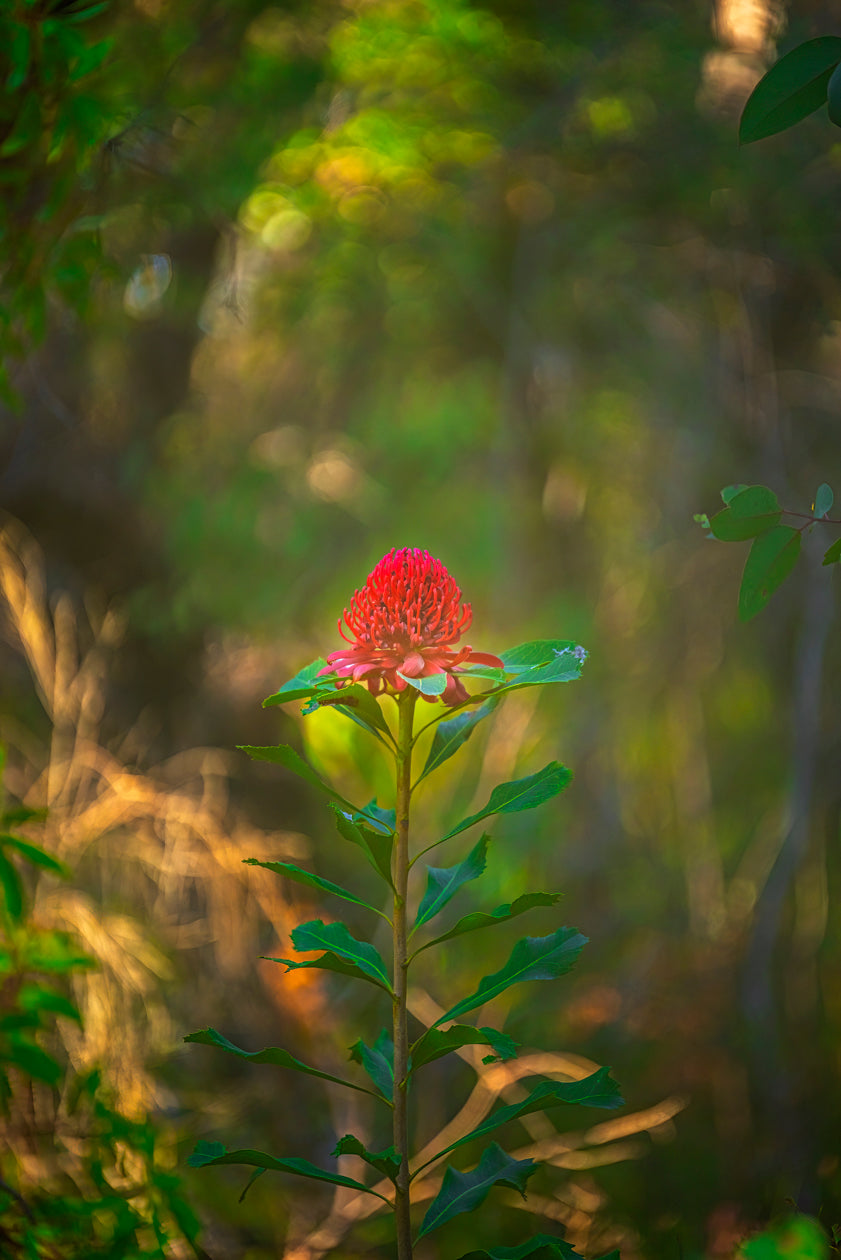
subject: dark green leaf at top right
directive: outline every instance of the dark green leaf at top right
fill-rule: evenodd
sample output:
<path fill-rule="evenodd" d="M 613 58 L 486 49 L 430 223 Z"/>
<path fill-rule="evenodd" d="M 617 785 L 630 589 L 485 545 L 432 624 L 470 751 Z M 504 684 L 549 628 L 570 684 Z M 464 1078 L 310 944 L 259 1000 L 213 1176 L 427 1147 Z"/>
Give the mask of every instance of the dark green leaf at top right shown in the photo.
<path fill-rule="evenodd" d="M 841 36 L 822 36 L 800 44 L 778 60 L 756 85 L 744 108 L 739 125 L 739 141 L 745 145 L 786 130 L 820 108 L 827 100 L 829 82 L 841 60 Z"/>

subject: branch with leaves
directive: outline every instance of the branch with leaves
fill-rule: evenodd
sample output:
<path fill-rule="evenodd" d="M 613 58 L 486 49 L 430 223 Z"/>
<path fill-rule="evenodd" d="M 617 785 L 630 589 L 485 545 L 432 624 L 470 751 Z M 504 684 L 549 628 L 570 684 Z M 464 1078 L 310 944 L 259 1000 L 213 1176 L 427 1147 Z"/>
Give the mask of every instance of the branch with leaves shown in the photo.
<path fill-rule="evenodd" d="M 371 1040 L 357 1039 L 349 1053 L 362 1079 L 340 1078 L 277 1047 L 246 1052 L 212 1028 L 190 1034 L 186 1041 L 216 1047 L 244 1059 L 321 1078 L 367 1094 L 390 1113 L 392 1144 L 375 1152 L 353 1133 L 339 1138 L 332 1155 L 355 1155 L 377 1176 L 374 1185 L 297 1157 L 226 1147 L 218 1141 L 200 1141 L 189 1162 L 195 1166 L 244 1165 L 253 1169 L 242 1195 L 268 1170 L 333 1184 L 374 1198 L 393 1212 L 398 1260 L 411 1260 L 414 1244 L 460 1215 L 478 1209 L 496 1185 L 524 1194 L 537 1163 L 507 1154 L 495 1139 L 498 1131 L 519 1118 L 572 1105 L 611 1109 L 623 1105 L 618 1088 L 604 1067 L 578 1080 L 541 1080 L 522 1098 L 496 1107 L 469 1131 L 422 1155 L 413 1151 L 408 1097 L 423 1090 L 423 1068 L 470 1045 L 486 1050 L 482 1063 L 508 1062 L 517 1056 L 518 1044 L 503 1031 L 470 1022 L 478 1010 L 520 983 L 558 979 L 571 969 L 587 939 L 573 927 L 562 926 L 544 936 L 520 938 L 501 967 L 486 974 L 469 994 L 452 1003 L 413 1040 L 408 1033 L 408 973 L 420 954 L 468 934 L 510 921 L 536 907 L 555 905 L 557 892 L 527 892 L 493 909 L 465 914 L 443 931 L 430 925 L 462 889 L 485 872 L 490 837 L 485 832 L 464 857 L 449 866 L 425 866 L 425 892 L 415 897 L 411 887 L 426 853 L 490 818 L 535 809 L 557 796 L 571 782 L 571 772 L 555 760 L 524 778 L 495 786 L 484 806 L 420 849 L 412 847 L 412 805 L 417 787 L 466 744 L 479 723 L 496 712 L 504 696 L 517 689 L 578 679 L 588 653 L 574 642 L 547 639 L 524 644 L 496 657 L 453 646 L 470 622 L 470 607 L 442 565 L 423 552 L 406 549 L 385 556 L 344 614 L 347 647 L 309 665 L 264 702 L 268 706 L 303 700 L 304 716 L 325 707 L 360 726 L 386 749 L 394 764 L 394 808 L 352 804 L 289 746 L 243 748 L 252 757 L 290 770 L 327 796 L 339 836 L 356 847 L 388 889 L 390 913 L 378 908 L 352 890 L 287 861 L 251 863 L 361 908 L 390 924 L 393 958 L 389 959 L 339 921 L 310 920 L 294 929 L 290 937 L 295 953 L 322 952 L 311 959 L 276 958 L 288 971 L 312 967 L 371 985 L 391 1007 L 391 1023 Z M 464 1172 L 448 1161 L 428 1209 L 419 1221 L 412 1190 L 423 1176 L 463 1146 L 482 1146 L 475 1166 Z M 494 1247 L 469 1253 L 471 1257 L 567 1257 L 576 1254 L 564 1240 L 540 1233 L 514 1249 Z M 412 763 L 427 732 L 432 732 L 424 764 L 415 776 Z M 485 685 L 477 695 L 466 692 L 467 678 Z M 430 720 L 417 718 L 426 701 Z"/>

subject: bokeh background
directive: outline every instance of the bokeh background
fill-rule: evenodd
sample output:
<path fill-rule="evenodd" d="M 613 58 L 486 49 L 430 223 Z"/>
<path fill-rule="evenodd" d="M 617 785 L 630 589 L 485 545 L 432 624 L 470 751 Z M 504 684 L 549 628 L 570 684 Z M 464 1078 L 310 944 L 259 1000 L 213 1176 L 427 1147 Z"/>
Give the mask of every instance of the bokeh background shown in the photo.
<path fill-rule="evenodd" d="M 101 1063 L 126 1113 L 164 1126 L 215 1258 L 320 1255 L 311 1233 L 330 1212 L 330 1195 L 266 1176 L 238 1206 L 242 1177 L 184 1168 L 195 1137 L 323 1159 L 350 1122 L 346 1101 L 296 1078 L 244 1066 L 180 1038 L 209 1022 L 249 1049 L 275 1044 L 338 1068 L 357 1035 L 358 996 L 256 959 L 287 951 L 289 927 L 323 909 L 241 858 L 290 858 L 344 882 L 357 877 L 318 800 L 275 768 L 247 764 L 234 745 L 293 742 L 351 790 L 389 792 L 385 768 L 341 718 L 259 708 L 279 683 L 337 645 L 336 618 L 381 555 L 393 546 L 422 546 L 444 561 L 474 606 L 473 647 L 492 652 L 538 636 L 576 639 L 592 652 L 581 683 L 511 699 L 424 797 L 424 829 L 480 800 L 492 784 L 560 758 L 576 778 L 559 802 L 502 826 L 480 897 L 546 887 L 564 891 L 564 912 L 592 941 L 565 983 L 517 992 L 499 1018 L 525 1044 L 611 1064 L 628 1101 L 627 1126 L 574 1141 L 535 1188 L 534 1224 L 560 1223 L 589 1255 L 616 1244 L 630 1257 L 728 1257 L 740 1236 L 791 1204 L 841 1220 L 841 938 L 838 916 L 841 725 L 832 576 L 815 545 L 757 620 L 739 624 L 735 600 L 746 547 L 707 540 L 692 514 L 715 511 L 724 484 L 765 482 L 793 509 L 807 511 L 819 482 L 837 479 L 841 401 L 841 143 L 823 113 L 779 137 L 739 150 L 737 119 L 752 86 L 781 50 L 839 27 L 838 3 L 471 0 L 133 0 L 75 22 L 82 5 L 4 5 L 4 18 L 40 29 L 25 52 L 9 45 L 0 159 L 6 402 L 0 415 L 2 735 L 12 796 L 50 810 L 39 837 L 75 870 L 71 885 L 42 879 L 37 913 L 74 931 L 100 967 L 76 983 L 85 1032 L 63 1029 L 74 1065 Z M 416 1001 L 448 1000 L 505 941 L 477 940 L 426 973 Z M 430 1077 L 429 1127 L 459 1107 L 471 1070 L 462 1064 Z M 514 1244 L 529 1221 L 499 1198 L 485 1228 Z M 339 1255 L 374 1254 L 385 1243 L 373 1224 L 333 1240 Z M 472 1246 L 473 1217 L 436 1248 Z M 547 910 L 529 928 L 552 930 Z"/>

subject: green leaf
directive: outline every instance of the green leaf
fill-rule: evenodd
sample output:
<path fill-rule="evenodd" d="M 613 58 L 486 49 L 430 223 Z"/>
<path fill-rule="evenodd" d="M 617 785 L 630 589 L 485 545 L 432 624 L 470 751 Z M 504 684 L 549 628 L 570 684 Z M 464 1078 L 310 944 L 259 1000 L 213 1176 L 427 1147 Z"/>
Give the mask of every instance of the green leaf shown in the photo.
<path fill-rule="evenodd" d="M 14 1065 L 34 1079 L 41 1080 L 51 1085 L 56 1085 L 63 1075 L 63 1070 L 56 1060 L 38 1046 L 22 1039 L 13 1038 L 8 1049 L 4 1055 L 6 1062 Z"/>
<path fill-rule="evenodd" d="M 462 918 L 447 932 L 426 943 L 417 950 L 416 954 L 447 940 L 466 933 L 493 926 L 511 919 L 535 907 L 554 905 L 561 899 L 561 895 L 538 892 L 523 894 L 512 903 L 506 903 L 489 912 L 473 912 Z"/>
<path fill-rule="evenodd" d="M 0 157 L 11 156 L 37 140 L 40 135 L 42 126 L 40 98 L 36 90 L 31 90 L 26 94 L 22 107 L 17 114 L 13 128 L 0 147 Z"/>
<path fill-rule="evenodd" d="M 822 563 L 824 567 L 841 561 L 841 538 L 839 538 L 828 548 L 824 555 Z"/>
<path fill-rule="evenodd" d="M 523 938 L 515 944 L 507 962 L 501 970 L 482 979 L 475 993 L 459 1002 L 437 1020 L 434 1027 L 463 1015 L 498 996 L 514 984 L 532 980 L 556 978 L 570 970 L 587 939 L 573 927 L 562 927 L 545 937 Z"/>
<path fill-rule="evenodd" d="M 740 588 L 738 608 L 740 620 L 747 621 L 764 607 L 773 593 L 790 573 L 796 562 L 801 548 L 801 535 L 796 529 L 786 526 L 777 526 L 754 540 L 745 565 Z"/>
<path fill-rule="evenodd" d="M 588 655 L 587 650 L 572 641 L 550 640 L 537 640 L 520 645 L 501 654 L 506 675 L 514 674 L 514 678 L 500 690 L 509 691 L 524 686 L 540 685 L 553 682 L 573 681 L 578 679 Z"/>
<path fill-rule="evenodd" d="M 320 708 L 333 707 L 339 712 L 379 738 L 383 733 L 391 740 L 391 732 L 377 700 L 366 687 L 359 684 L 352 684 L 339 689 L 331 689 L 328 693 L 320 692 L 314 697 L 313 704 Z"/>
<path fill-rule="evenodd" d="M 69 82 L 75 82 L 96 70 L 104 61 L 113 48 L 113 40 L 108 38 L 86 47 L 79 55 L 69 75 Z"/>
<path fill-rule="evenodd" d="M 834 125 L 841 126 L 841 74 L 839 74 L 839 67 L 836 66 L 829 79 L 827 86 L 828 117 Z"/>
<path fill-rule="evenodd" d="M 361 973 L 391 991 L 390 979 L 383 959 L 373 945 L 364 941 L 358 941 L 342 922 L 326 923 L 319 919 L 297 926 L 291 933 L 292 944 L 297 952 L 324 949 L 349 963 Z"/>
<path fill-rule="evenodd" d="M 299 1060 L 284 1049 L 273 1047 L 249 1053 L 237 1046 L 212 1027 L 189 1034 L 183 1038 L 185 1042 L 212 1046 L 257 1064 L 268 1064 L 286 1068 L 332 1082 L 376 1097 L 373 1091 L 347 1080 L 314 1068 Z"/>
<path fill-rule="evenodd" d="M 829 1260 L 830 1254 L 829 1239 L 818 1221 L 809 1216 L 797 1214 L 788 1216 L 775 1222 L 766 1230 L 752 1238 L 743 1242 L 737 1253 L 737 1260 Z"/>
<path fill-rule="evenodd" d="M 563 1240 L 552 1236 L 540 1234 L 534 1236 L 518 1246 L 512 1247 L 496 1247 L 489 1249 L 474 1250 L 462 1256 L 458 1260 L 527 1260 L 580 1260 L 579 1255 L 571 1245 Z"/>
<path fill-rule="evenodd" d="M 29 25 L 18 22 L 11 22 L 7 28 L 7 49 L 8 57 L 11 68 L 6 80 L 5 88 L 9 93 L 14 92 L 24 84 L 29 67 L 31 40 Z"/>
<path fill-rule="evenodd" d="M 534 774 L 519 780 L 497 785 L 493 790 L 486 806 L 477 813 L 462 821 L 437 843 L 450 839 L 488 816 L 499 813 L 507 814 L 535 808 L 561 792 L 572 779 L 571 771 L 554 760 Z"/>
<path fill-rule="evenodd" d="M 36 983 L 27 983 L 22 986 L 18 995 L 18 1003 L 23 1011 L 38 1012 L 46 1012 L 63 1016 L 72 1019 L 81 1024 L 81 1016 L 76 1006 L 63 994 Z"/>
<path fill-rule="evenodd" d="M 367 1150 L 363 1143 L 353 1135 L 347 1133 L 338 1142 L 332 1153 L 333 1157 L 349 1154 L 357 1155 L 382 1175 L 395 1182 L 402 1158 L 396 1153 L 393 1145 L 379 1152 L 373 1153 Z"/>
<path fill-rule="evenodd" d="M 765 486 L 751 486 L 739 491 L 730 501 L 728 506 L 711 518 L 710 529 L 715 537 L 723 541 L 742 541 L 760 535 L 777 524 L 782 513 L 776 495 Z"/>
<path fill-rule="evenodd" d="M 353 816 L 352 821 L 357 824 L 361 823 L 369 826 L 381 834 L 393 836 L 396 826 L 396 810 L 383 808 L 378 806 L 375 797 L 361 810 L 356 812 Z"/>
<path fill-rule="evenodd" d="M 379 1035 L 373 1047 L 369 1047 L 360 1039 L 350 1047 L 350 1058 L 362 1066 L 368 1075 L 373 1081 L 384 1098 L 391 1104 L 394 1096 L 394 1045 L 384 1029 Z"/>
<path fill-rule="evenodd" d="M 815 497 L 813 509 L 814 515 L 819 518 L 826 516 L 832 509 L 834 501 L 834 495 L 830 486 L 826 483 L 822 483 L 818 488 Z"/>
<path fill-rule="evenodd" d="M 398 669 L 397 674 L 409 685 L 421 693 L 428 696 L 440 696 L 447 687 L 447 674 L 443 672 L 423 677 L 410 677 L 403 674 Z"/>
<path fill-rule="evenodd" d="M 411 1072 L 466 1045 L 488 1045 L 494 1050 L 496 1058 L 506 1061 L 516 1057 L 518 1043 L 504 1033 L 492 1028 L 455 1024 L 445 1030 L 438 1028 L 428 1029 L 413 1046 L 411 1052 Z"/>
<path fill-rule="evenodd" d="M 553 1081 L 544 1081 L 538 1084 L 523 1101 L 498 1108 L 481 1124 L 435 1154 L 427 1163 L 431 1162 L 469 1142 L 482 1137 L 513 1120 L 537 1112 L 544 1112 L 563 1105 L 581 1105 L 607 1109 L 613 1109 L 625 1105 L 617 1084 L 610 1076 L 608 1068 L 603 1067 L 582 1080 L 565 1082 Z"/>
<path fill-rule="evenodd" d="M 22 883 L 16 868 L 0 850 L 0 884 L 2 884 L 6 910 L 10 918 L 15 921 L 19 921 L 22 917 L 24 904 Z"/>
<path fill-rule="evenodd" d="M 493 712 L 500 700 L 494 696 L 478 708 L 469 709 L 437 725 L 425 766 L 417 781 L 418 783 L 452 756 L 469 738 L 478 723 Z"/>
<path fill-rule="evenodd" d="M 828 83 L 834 69 L 841 60 L 841 37 L 823 36 L 802 43 L 778 60 L 756 85 L 743 110 L 739 127 L 739 143 L 751 143 L 789 128 L 822 106 L 826 100 Z"/>
<path fill-rule="evenodd" d="M 749 488 L 746 483 L 737 483 L 723 488 L 720 492 L 721 497 L 725 505 L 729 505 L 734 498 L 743 491 Z"/>
<path fill-rule="evenodd" d="M 355 808 L 337 792 L 324 782 L 306 761 L 292 748 L 286 745 L 272 746 L 245 746 L 236 746 L 253 759 L 280 765 L 352 810 Z"/>
<path fill-rule="evenodd" d="M 327 663 L 323 658 L 319 658 L 305 667 L 291 679 L 282 685 L 278 691 L 264 700 L 261 704 L 264 708 L 311 697 L 321 689 L 328 687 L 332 688 L 333 684 L 325 678 L 318 680 L 319 671 L 327 668 Z"/>
<path fill-rule="evenodd" d="M 360 814 L 352 815 L 342 811 L 338 806 L 330 804 L 336 818 L 337 828 L 342 837 L 360 848 L 377 874 L 392 888 L 391 859 L 394 840 L 393 831 L 383 834 L 355 821 L 355 818 L 362 818 Z"/>
<path fill-rule="evenodd" d="M 0 833 L 0 847 L 7 848 L 13 848 L 31 864 L 40 868 L 52 871 L 66 878 L 69 877 L 69 871 L 65 865 L 39 847 L 13 835 Z"/>
<path fill-rule="evenodd" d="M 249 864 L 266 869 L 297 882 L 334 895 L 342 899 L 370 910 L 384 918 L 381 912 L 371 905 L 351 892 L 332 882 L 303 869 L 294 864 L 285 862 L 267 862 L 252 858 L 243 859 L 244 864 Z"/>
<path fill-rule="evenodd" d="M 448 1166 L 440 1190 L 423 1219 L 418 1235 L 418 1240 L 441 1226 L 458 1214 L 474 1210 L 482 1204 L 493 1185 L 500 1184 L 517 1190 L 525 1197 L 526 1182 L 538 1166 L 530 1159 L 518 1161 L 506 1154 L 496 1143 L 492 1143 L 484 1152 L 477 1167 L 470 1173 L 460 1173 Z"/>
<path fill-rule="evenodd" d="M 0 817 L 0 824 L 6 826 L 17 825 L 31 821 L 43 821 L 47 816 L 47 810 L 43 808 L 32 808 L 21 805 L 5 812 Z"/>
<path fill-rule="evenodd" d="M 462 885 L 479 877 L 485 869 L 487 848 L 490 838 L 486 833 L 481 838 L 465 859 L 452 868 L 441 868 L 427 867 L 428 879 L 426 892 L 420 903 L 412 931 L 416 930 L 442 910 Z"/>
<path fill-rule="evenodd" d="M 353 1179 L 321 1169 L 306 1160 L 298 1158 L 287 1158 L 281 1159 L 250 1149 L 245 1149 L 228 1152 L 220 1142 L 199 1141 L 186 1162 L 193 1167 L 240 1164 L 254 1166 L 266 1170 L 275 1170 L 347 1187 L 373 1195 L 387 1202 L 385 1198 L 376 1191 Z"/>

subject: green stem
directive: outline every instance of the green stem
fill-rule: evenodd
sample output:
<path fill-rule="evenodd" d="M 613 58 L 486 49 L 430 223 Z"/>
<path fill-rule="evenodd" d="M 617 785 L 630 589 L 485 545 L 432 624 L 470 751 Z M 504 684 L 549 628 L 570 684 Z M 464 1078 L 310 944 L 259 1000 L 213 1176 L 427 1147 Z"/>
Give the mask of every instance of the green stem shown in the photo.
<path fill-rule="evenodd" d="M 408 688 L 398 698 L 396 825 L 394 867 L 394 903 L 393 926 L 394 962 L 393 1036 L 394 1044 L 394 1080 L 393 1143 L 401 1161 L 396 1181 L 395 1210 L 398 1260 L 412 1260 L 412 1246 L 410 1212 L 408 1119 L 407 944 L 407 896 L 409 865 L 409 822 L 411 787 L 412 734 L 416 692 Z"/>

